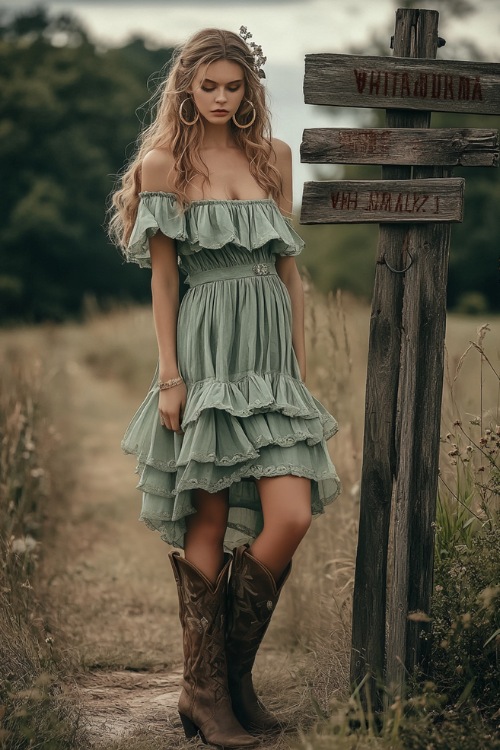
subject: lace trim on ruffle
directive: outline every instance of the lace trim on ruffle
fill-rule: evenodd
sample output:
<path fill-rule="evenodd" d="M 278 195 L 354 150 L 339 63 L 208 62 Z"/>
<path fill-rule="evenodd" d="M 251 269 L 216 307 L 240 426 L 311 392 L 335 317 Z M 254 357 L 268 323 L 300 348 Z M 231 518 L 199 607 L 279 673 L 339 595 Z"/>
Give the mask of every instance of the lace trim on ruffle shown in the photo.
<path fill-rule="evenodd" d="M 292 381 L 294 385 L 298 383 L 303 386 L 305 385 L 300 379 L 280 370 L 262 370 L 248 369 L 234 373 L 225 380 L 221 380 L 213 376 L 210 376 L 203 379 L 195 380 L 185 380 L 186 384 L 191 386 L 196 387 L 217 382 L 220 383 L 227 383 L 233 385 L 237 385 L 241 382 L 249 378 L 265 378 L 265 376 L 275 377 Z M 152 386 L 152 390 L 157 390 L 157 383 L 153 381 Z"/>
<path fill-rule="evenodd" d="M 260 404 L 259 399 L 254 402 L 259 405 L 255 407 L 250 407 L 247 409 L 235 409 L 230 406 L 225 406 L 220 403 L 211 403 L 208 405 L 203 405 L 190 416 L 190 421 L 183 424 L 187 427 L 198 419 L 201 413 L 208 408 L 213 408 L 225 411 L 235 417 L 248 417 L 260 413 L 260 410 L 264 409 L 268 412 L 279 412 L 290 417 L 300 417 L 306 419 L 313 419 L 318 418 L 322 425 L 331 420 L 331 417 L 317 412 L 306 412 L 302 409 L 289 404 L 278 404 L 270 402 Z M 330 436 L 332 436 L 337 430 L 332 427 L 333 431 Z"/>
<path fill-rule="evenodd" d="M 271 445 L 277 445 L 281 447 L 291 447 L 295 445 L 299 442 L 304 441 L 311 446 L 321 442 L 323 436 L 317 436 L 301 431 L 288 436 L 281 436 L 266 440 L 262 437 L 254 442 L 254 446 L 258 448 L 265 447 Z M 211 462 L 218 466 L 229 466 L 250 459 L 259 457 L 259 454 L 257 450 L 244 453 L 234 454 L 232 457 L 224 456 L 218 459 L 216 452 L 208 453 L 189 453 L 189 460 L 194 460 L 200 462 Z"/>
<path fill-rule="evenodd" d="M 281 436 L 266 440 L 264 437 L 255 441 L 254 446 L 260 448 L 272 445 L 277 445 L 281 447 L 291 447 L 302 441 L 306 442 L 310 446 L 316 445 L 324 439 L 329 439 L 337 430 L 332 430 L 317 436 L 307 432 L 300 431 L 287 436 Z M 225 456 L 218 458 L 216 452 L 206 453 L 193 452 L 189 454 L 189 459 L 202 463 L 212 462 L 217 466 L 229 466 L 258 457 L 260 453 L 256 450 L 243 453 L 237 453 L 232 456 Z M 186 464 L 179 464 L 173 459 L 165 462 L 159 459 L 147 458 L 136 450 L 131 449 L 122 442 L 122 450 L 127 454 L 136 455 L 140 462 L 134 473 L 139 473 L 139 466 L 150 466 L 161 471 L 174 472 Z"/>
<path fill-rule="evenodd" d="M 310 432 L 300 431 L 283 436 L 277 436 L 267 441 L 263 436 L 252 443 L 256 449 L 272 445 L 277 445 L 281 447 L 291 447 L 304 440 L 310 446 L 314 446 L 324 440 L 328 440 L 336 434 L 339 426 L 335 423 L 320 435 L 314 435 Z M 138 458 L 139 464 L 134 473 L 139 473 L 139 466 L 150 466 L 161 471 L 174 472 L 186 464 L 180 464 L 174 459 L 164 461 L 149 456 L 149 451 L 140 453 L 139 446 L 129 447 L 124 439 L 120 444 L 124 453 L 134 455 Z M 218 466 L 230 466 L 259 456 L 258 450 L 244 452 L 218 458 L 215 453 L 189 453 L 189 459 L 204 463 L 211 462 Z M 187 429 L 194 425 L 194 421 L 187 425 Z M 328 419 L 324 418 L 322 424 L 326 423 Z M 275 409 L 269 411 L 279 411 Z"/>
<path fill-rule="evenodd" d="M 159 459 L 149 458 L 145 452 L 141 454 L 137 446 L 133 448 L 128 447 L 123 441 L 121 447 L 124 453 L 130 455 L 135 455 L 139 462 L 135 470 L 136 475 L 140 472 L 145 465 L 149 465 L 153 468 L 169 473 L 177 471 L 179 467 L 175 459 L 172 459 L 168 461 L 163 461 Z"/>
<path fill-rule="evenodd" d="M 174 497 L 186 490 L 200 488 L 212 493 L 217 492 L 246 477 L 252 477 L 256 478 L 278 476 L 289 474 L 306 477 L 314 481 L 331 480 L 335 481 L 337 485 L 336 497 L 340 491 L 340 481 L 336 474 L 329 470 L 321 472 L 304 466 L 291 464 L 281 464 L 270 467 L 265 467 L 261 465 L 253 465 L 249 467 L 241 467 L 231 474 L 213 483 L 201 478 L 180 479 L 175 491 L 167 492 L 164 487 L 159 487 L 149 483 L 140 484 L 136 487 L 144 492 L 163 497 Z"/>
<path fill-rule="evenodd" d="M 188 440 L 190 432 L 195 429 L 198 421 L 205 412 L 212 412 L 210 419 L 217 419 L 220 412 L 235 418 L 239 417 L 246 418 L 278 414 L 294 419 L 303 419 L 306 424 L 296 425 L 296 432 L 289 428 L 284 431 L 270 424 L 271 440 L 268 433 L 247 435 L 246 445 L 234 446 L 235 452 L 218 454 L 204 450 L 205 446 L 192 446 L 196 452 L 183 451 L 182 464 L 173 456 L 168 458 L 152 451 L 152 442 L 155 438 L 155 421 L 158 417 L 154 400 L 157 396 L 158 386 L 154 378 L 148 397 L 148 408 L 155 408 L 154 418 L 145 434 L 137 433 L 134 425 L 130 426 L 121 443 L 122 450 L 126 453 L 136 455 L 139 463 L 166 472 L 175 472 L 191 459 L 200 462 L 212 461 L 219 466 L 229 466 L 258 457 L 257 449 L 274 444 L 284 448 L 293 446 L 305 440 L 308 446 L 315 446 L 323 440 L 327 441 L 338 432 L 338 423 L 331 414 L 321 407 L 300 380 L 280 372 L 259 373 L 247 372 L 234 374 L 231 379 L 222 381 L 212 377 L 197 382 L 190 387 L 187 407 L 181 424 Z M 255 380 L 254 388 L 244 380 Z M 255 395 L 259 393 L 262 388 L 261 399 L 256 399 Z M 297 399 L 300 406 L 293 404 Z M 169 433 L 165 438 L 173 437 Z"/>
<path fill-rule="evenodd" d="M 327 440 L 338 432 L 338 425 L 333 415 L 318 408 L 304 383 L 293 376 L 277 371 L 270 371 L 263 373 L 250 371 L 224 381 L 212 377 L 199 381 L 186 381 L 186 385 L 190 387 L 189 402 L 186 406 L 182 423 L 182 428 L 187 428 L 192 422 L 196 422 L 202 412 L 208 408 L 214 408 L 228 413 L 234 417 L 247 417 L 264 412 L 279 412 L 288 417 L 299 417 L 305 419 L 319 419 Z M 243 394 L 240 385 L 245 380 L 253 380 L 255 388 L 270 392 L 266 399 L 254 398 L 246 407 L 242 405 L 238 407 L 229 402 L 233 400 L 241 400 Z M 285 393 L 279 394 L 280 380 L 303 402 L 300 406 L 291 403 L 295 397 Z M 224 392 L 217 401 L 208 399 L 211 385 L 214 390 L 226 386 L 229 392 Z M 154 393 L 158 391 L 157 383 L 153 383 L 151 390 Z M 192 411 L 191 403 L 195 408 L 196 401 L 200 401 L 199 405 Z M 228 400 L 219 400 L 227 397 Z M 326 424 L 331 425 L 325 429 Z"/>

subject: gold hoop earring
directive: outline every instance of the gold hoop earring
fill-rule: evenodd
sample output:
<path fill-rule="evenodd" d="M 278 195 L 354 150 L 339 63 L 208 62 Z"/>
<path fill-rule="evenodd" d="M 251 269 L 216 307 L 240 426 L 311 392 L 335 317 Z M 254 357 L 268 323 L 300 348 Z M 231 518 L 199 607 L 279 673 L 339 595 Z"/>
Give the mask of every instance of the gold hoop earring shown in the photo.
<path fill-rule="evenodd" d="M 188 97 L 182 101 L 179 108 L 179 117 L 182 123 L 188 126 L 194 125 L 198 120 L 199 118 L 199 111 L 197 111 L 195 119 L 192 121 L 188 121 L 184 118 L 182 113 L 182 109 L 185 103 L 190 100 L 193 104 L 193 106 L 195 106 L 194 102 L 191 97 Z"/>
<path fill-rule="evenodd" d="M 256 116 L 256 111 L 255 107 L 251 101 L 247 99 L 243 100 L 249 103 L 252 108 L 253 112 L 253 115 L 251 121 L 244 125 L 241 125 L 241 124 L 237 122 L 235 115 L 232 116 L 232 120 L 237 127 L 241 129 L 245 129 L 249 127 L 255 122 Z"/>

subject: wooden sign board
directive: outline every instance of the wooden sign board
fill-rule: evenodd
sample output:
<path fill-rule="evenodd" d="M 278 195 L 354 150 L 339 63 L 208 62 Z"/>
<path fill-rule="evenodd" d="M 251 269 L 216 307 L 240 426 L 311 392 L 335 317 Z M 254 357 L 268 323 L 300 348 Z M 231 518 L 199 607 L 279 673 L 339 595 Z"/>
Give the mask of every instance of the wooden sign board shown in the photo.
<path fill-rule="evenodd" d="M 306 104 L 379 108 L 390 108 L 488 114 L 500 114 L 500 64 L 479 62 L 370 56 L 357 56 L 325 53 L 305 55 L 304 100 Z"/>
<path fill-rule="evenodd" d="M 498 166 L 499 154 L 499 135 L 497 130 L 477 129 L 455 129 L 449 128 L 437 129 L 371 128 L 373 129 L 319 128 L 304 130 L 300 152 L 301 162 L 308 163 L 429 165 L 434 166 Z"/>
<path fill-rule="evenodd" d="M 345 180 L 314 182 L 305 182 L 304 187 L 300 224 L 330 223 L 384 223 L 461 222 L 463 217 L 464 178 L 431 178 L 414 180 L 385 180 L 353 181 Z"/>

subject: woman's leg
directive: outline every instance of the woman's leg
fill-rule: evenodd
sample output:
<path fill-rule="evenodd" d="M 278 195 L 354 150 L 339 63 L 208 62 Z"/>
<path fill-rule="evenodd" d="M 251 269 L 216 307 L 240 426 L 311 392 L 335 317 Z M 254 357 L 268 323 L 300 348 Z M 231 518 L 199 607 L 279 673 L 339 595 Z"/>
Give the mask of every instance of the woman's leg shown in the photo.
<path fill-rule="evenodd" d="M 289 475 L 276 477 L 264 477 L 256 480 L 263 510 L 264 520 L 264 529 L 250 546 L 249 552 L 269 569 L 276 581 L 278 581 L 310 526 L 311 522 L 311 479 Z"/>
<path fill-rule="evenodd" d="M 224 557 L 223 542 L 226 530 L 228 517 L 228 487 L 218 493 L 210 493 L 202 489 L 198 488 L 193 491 L 193 504 L 198 511 L 187 518 L 187 529 L 184 539 L 184 546 L 185 558 L 200 570 L 213 584 L 224 565 Z"/>
<path fill-rule="evenodd" d="M 245 544 L 235 550 L 232 574 L 229 587 L 228 624 L 226 642 L 226 650 L 228 657 L 228 679 L 234 713 L 244 728 L 251 733 L 272 733 L 282 728 L 279 720 L 264 708 L 253 687 L 252 671 L 256 655 L 291 569 L 290 561 L 311 523 L 311 488 L 309 479 L 287 475 L 280 477 L 268 477 L 257 480 L 264 518 L 264 527 L 261 533 L 248 549 Z"/>

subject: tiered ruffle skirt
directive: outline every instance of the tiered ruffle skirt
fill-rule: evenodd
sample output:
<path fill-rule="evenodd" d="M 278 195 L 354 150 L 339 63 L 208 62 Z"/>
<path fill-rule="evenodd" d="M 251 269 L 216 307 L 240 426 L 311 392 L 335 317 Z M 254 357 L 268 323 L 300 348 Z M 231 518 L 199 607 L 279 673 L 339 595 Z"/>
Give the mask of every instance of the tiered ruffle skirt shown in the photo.
<path fill-rule="evenodd" d="M 175 239 L 181 268 L 186 273 L 221 268 L 221 279 L 191 287 L 181 301 L 177 324 L 178 367 L 187 387 L 187 399 L 181 423 L 183 434 L 178 434 L 160 425 L 158 406 L 158 367 L 148 393 L 130 423 L 122 441 L 123 450 L 137 457 L 138 488 L 143 492 L 141 519 L 173 547 L 183 547 L 187 516 L 196 512 L 192 493 L 198 488 L 214 493 L 228 488 L 229 516 L 224 548 L 229 550 L 256 537 L 263 527 L 262 509 L 255 479 L 292 474 L 311 479 L 311 510 L 316 517 L 339 495 L 340 483 L 325 442 L 337 432 L 337 421 L 303 384 L 292 344 L 292 307 L 288 291 L 278 275 L 228 278 L 234 265 L 252 262 L 274 263 L 277 255 L 297 255 L 304 245 L 272 201 L 201 201 L 192 203 L 187 215 L 179 217 L 174 209 L 174 197 L 167 193 L 142 193 L 136 225 L 129 246 L 129 259 L 148 267 L 148 237 L 159 230 Z"/>

